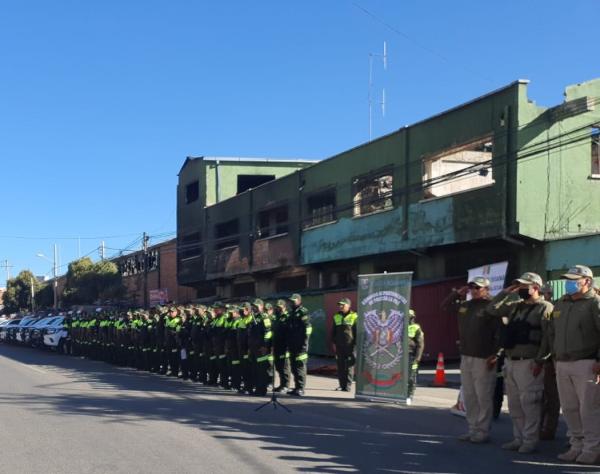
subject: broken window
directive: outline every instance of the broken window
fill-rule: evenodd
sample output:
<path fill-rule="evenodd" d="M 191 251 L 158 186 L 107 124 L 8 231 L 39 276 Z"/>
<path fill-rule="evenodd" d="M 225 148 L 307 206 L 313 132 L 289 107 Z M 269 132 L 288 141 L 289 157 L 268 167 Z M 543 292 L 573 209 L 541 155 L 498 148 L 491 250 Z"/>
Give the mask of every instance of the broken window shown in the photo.
<path fill-rule="evenodd" d="M 261 211 L 258 216 L 258 225 L 257 238 L 265 238 L 277 235 L 288 233 L 288 205 L 284 205 Z"/>
<path fill-rule="evenodd" d="M 591 145 L 591 149 L 592 167 L 591 172 L 592 176 L 596 177 L 600 177 L 600 128 L 594 127 L 592 130 L 591 138 L 592 140 Z"/>
<path fill-rule="evenodd" d="M 444 196 L 492 184 L 494 183 L 491 163 L 493 150 L 493 138 L 489 136 L 473 142 L 454 147 L 436 155 L 425 159 L 423 165 L 423 175 L 424 197 L 431 198 Z"/>
<path fill-rule="evenodd" d="M 157 248 L 148 250 L 146 257 L 146 261 L 144 261 L 144 252 L 137 252 L 126 257 L 118 263 L 118 265 L 121 275 L 125 277 L 139 274 L 145 271 L 146 265 L 148 272 L 158 269 L 159 263 L 159 252 Z"/>
<path fill-rule="evenodd" d="M 237 297 L 252 297 L 256 295 L 255 282 L 246 282 L 244 283 L 237 283 L 233 284 L 232 292 L 232 296 Z"/>
<path fill-rule="evenodd" d="M 303 290 L 307 288 L 307 275 L 300 275 L 296 276 L 280 278 L 275 280 L 276 292 L 281 293 L 288 293 L 295 292 Z"/>
<path fill-rule="evenodd" d="M 201 237 L 199 232 L 195 232 L 184 236 L 178 241 L 178 249 L 179 255 L 181 259 L 193 258 L 199 256 L 201 253 Z"/>
<path fill-rule="evenodd" d="M 336 192 L 334 188 L 308 197 L 307 202 L 308 214 L 305 221 L 305 227 L 310 227 L 334 221 L 336 217 L 335 209 L 336 205 Z"/>
<path fill-rule="evenodd" d="M 267 182 L 271 181 L 275 179 L 275 175 L 237 175 L 237 194 L 243 193 L 244 191 L 255 188 Z"/>
<path fill-rule="evenodd" d="M 353 207 L 353 215 L 356 217 L 393 208 L 393 181 L 392 168 L 379 172 L 354 178 L 352 183 Z"/>
<path fill-rule="evenodd" d="M 186 204 L 188 204 L 198 200 L 199 196 L 199 181 L 194 181 L 186 186 Z"/>
<path fill-rule="evenodd" d="M 239 243 L 239 219 L 235 219 L 216 225 L 215 236 L 216 239 L 215 246 L 216 250 L 220 249 L 237 246 Z"/>

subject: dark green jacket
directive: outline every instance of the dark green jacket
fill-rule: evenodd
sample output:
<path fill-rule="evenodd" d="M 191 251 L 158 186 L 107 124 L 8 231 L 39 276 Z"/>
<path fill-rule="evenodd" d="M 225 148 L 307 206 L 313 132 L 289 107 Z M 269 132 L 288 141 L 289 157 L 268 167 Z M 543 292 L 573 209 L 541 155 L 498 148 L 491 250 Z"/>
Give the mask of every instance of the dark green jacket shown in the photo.
<path fill-rule="evenodd" d="M 553 351 L 557 361 L 572 361 L 586 359 L 595 359 L 600 361 L 600 298 L 596 295 L 594 290 L 590 290 L 582 299 L 574 300 L 567 294 L 557 302 L 552 313 L 552 321 L 550 326 L 551 340 L 553 344 Z"/>

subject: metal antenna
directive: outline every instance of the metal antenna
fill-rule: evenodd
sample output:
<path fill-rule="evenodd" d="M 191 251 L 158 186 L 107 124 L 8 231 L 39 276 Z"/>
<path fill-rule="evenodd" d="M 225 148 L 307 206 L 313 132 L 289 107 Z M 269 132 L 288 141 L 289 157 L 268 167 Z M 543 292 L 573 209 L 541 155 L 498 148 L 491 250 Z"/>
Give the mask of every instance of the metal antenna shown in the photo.
<path fill-rule="evenodd" d="M 372 139 L 372 131 L 373 119 L 372 115 L 373 101 L 373 94 L 372 90 L 373 84 L 373 57 L 381 57 L 383 64 L 383 69 L 387 71 L 387 44 L 384 40 L 383 47 L 383 54 L 369 53 L 369 72 L 368 95 L 369 117 L 369 141 L 373 140 Z M 382 94 L 382 99 L 380 103 L 382 110 L 382 116 L 385 117 L 385 89 L 383 89 Z"/>

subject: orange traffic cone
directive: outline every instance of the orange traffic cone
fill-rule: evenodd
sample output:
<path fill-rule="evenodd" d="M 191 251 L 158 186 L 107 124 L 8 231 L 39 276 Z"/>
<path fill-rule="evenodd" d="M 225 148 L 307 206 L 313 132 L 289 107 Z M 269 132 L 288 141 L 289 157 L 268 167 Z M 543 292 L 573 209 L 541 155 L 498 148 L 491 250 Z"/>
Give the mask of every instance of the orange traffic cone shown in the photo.
<path fill-rule="evenodd" d="M 446 387 L 446 383 L 444 361 L 443 353 L 441 351 L 438 355 L 438 359 L 436 369 L 435 377 L 433 382 L 433 386 L 440 387 Z"/>

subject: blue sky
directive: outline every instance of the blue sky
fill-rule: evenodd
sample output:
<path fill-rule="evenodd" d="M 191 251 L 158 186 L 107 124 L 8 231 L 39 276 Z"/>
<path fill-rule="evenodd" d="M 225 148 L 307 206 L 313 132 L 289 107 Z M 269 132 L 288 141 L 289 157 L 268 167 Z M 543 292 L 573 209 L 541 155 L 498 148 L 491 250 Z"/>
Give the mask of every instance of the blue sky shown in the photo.
<path fill-rule="evenodd" d="M 104 239 L 109 250 L 124 248 L 145 231 L 160 238 L 175 230 L 175 195 L 178 170 L 187 155 L 234 156 L 322 159 L 368 140 L 368 54 L 381 52 L 383 40 L 388 44 L 388 70 L 383 72 L 380 61 L 374 61 L 374 92 L 378 97 L 385 86 L 387 99 L 386 117 L 374 111 L 373 136 L 379 136 L 474 98 L 520 78 L 531 79 L 530 97 L 542 106 L 559 104 L 565 86 L 600 76 L 597 55 L 597 1 L 495 2 L 467 1 L 401 2 L 393 0 L 263 2 L 179 0 L 171 2 L 148 0 L 63 1 L 2 0 L 0 19 L 0 148 L 3 203 L 0 233 L 0 262 L 9 259 L 12 276 L 25 267 L 37 274 L 49 274 L 52 264 L 35 256 L 40 251 L 51 257 L 53 243 L 59 244 L 61 267 L 79 256 L 77 237 L 81 237 L 81 253 L 98 258 L 97 248 Z M 0 268 L 0 286 L 4 285 L 6 272 Z"/>

